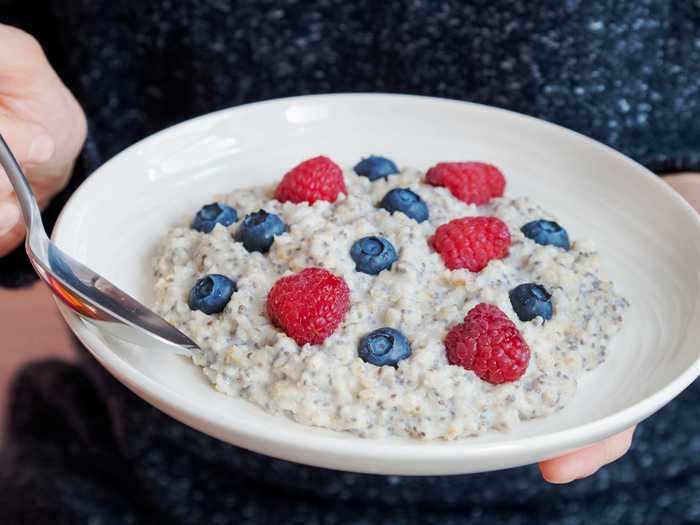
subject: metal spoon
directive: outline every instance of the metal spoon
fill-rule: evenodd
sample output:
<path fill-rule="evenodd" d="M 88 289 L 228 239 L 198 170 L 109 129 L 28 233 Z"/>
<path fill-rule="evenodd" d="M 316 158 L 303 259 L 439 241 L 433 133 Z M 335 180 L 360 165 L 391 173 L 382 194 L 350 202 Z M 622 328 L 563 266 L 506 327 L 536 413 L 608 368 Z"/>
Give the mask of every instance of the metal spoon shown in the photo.
<path fill-rule="evenodd" d="M 66 254 L 53 244 L 46 234 L 38 205 L 32 190 L 16 159 L 2 136 L 0 134 L 0 161 L 15 191 L 22 213 L 27 232 L 25 245 L 28 256 L 36 272 L 58 298 L 83 319 L 98 326 L 117 338 L 149 348 L 157 347 L 181 354 L 190 354 L 200 349 L 193 341 L 162 318 L 124 292 L 104 278 Z"/>

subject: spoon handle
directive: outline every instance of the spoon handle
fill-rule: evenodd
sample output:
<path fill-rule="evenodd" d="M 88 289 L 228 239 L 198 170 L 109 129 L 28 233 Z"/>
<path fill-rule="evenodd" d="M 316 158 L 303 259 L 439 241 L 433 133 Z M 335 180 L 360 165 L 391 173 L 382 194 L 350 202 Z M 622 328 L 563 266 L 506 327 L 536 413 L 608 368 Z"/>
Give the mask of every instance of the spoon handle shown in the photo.
<path fill-rule="evenodd" d="M 30 185 L 11 150 L 0 133 L 0 164 L 4 169 L 14 189 L 19 204 L 21 209 L 26 228 L 29 232 L 33 226 L 40 226 L 43 231 L 43 224 L 41 218 L 41 213 Z"/>
<path fill-rule="evenodd" d="M 5 170 L 17 196 L 27 229 L 27 251 L 29 258 L 41 279 L 47 284 L 54 295 L 81 317 L 97 324 L 119 338 L 149 347 L 163 347 L 176 353 L 189 354 L 199 350 L 196 343 L 159 316 L 98 274 L 63 252 L 48 239 L 41 218 L 41 213 L 32 190 L 17 161 L 3 137 L 0 134 L 0 164 Z"/>

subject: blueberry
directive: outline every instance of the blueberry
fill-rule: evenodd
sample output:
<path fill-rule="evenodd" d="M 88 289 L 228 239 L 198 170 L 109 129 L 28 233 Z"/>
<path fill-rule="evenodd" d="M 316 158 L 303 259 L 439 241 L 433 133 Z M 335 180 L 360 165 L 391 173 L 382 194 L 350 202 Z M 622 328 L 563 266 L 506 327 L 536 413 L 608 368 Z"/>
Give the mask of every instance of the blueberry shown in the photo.
<path fill-rule="evenodd" d="M 518 286 L 509 292 L 511 304 L 519 319 L 524 322 L 529 321 L 539 316 L 546 320 L 552 319 L 553 310 L 551 300 L 551 295 L 542 285 L 531 283 L 526 283 Z"/>
<path fill-rule="evenodd" d="M 399 169 L 393 161 L 384 157 L 371 155 L 367 158 L 362 159 L 359 163 L 355 165 L 354 170 L 358 175 L 366 177 L 371 181 L 374 181 L 381 178 L 385 179 L 390 175 L 399 173 Z"/>
<path fill-rule="evenodd" d="M 356 264 L 356 271 L 372 275 L 378 275 L 382 270 L 390 269 L 392 265 L 398 258 L 395 248 L 387 239 L 371 236 L 373 237 L 365 237 L 356 241 L 352 246 L 350 252 L 351 257 Z"/>
<path fill-rule="evenodd" d="M 206 314 L 212 314 L 221 312 L 229 302 L 232 295 L 237 289 L 235 282 L 225 276 L 217 274 L 210 274 L 198 280 L 190 291 L 188 304 L 191 310 L 199 310 Z"/>
<path fill-rule="evenodd" d="M 393 214 L 395 212 L 401 212 L 420 223 L 428 219 L 429 215 L 428 209 L 426 204 L 419 195 L 409 189 L 401 188 L 397 188 L 388 192 L 379 203 L 379 207 L 384 209 Z"/>
<path fill-rule="evenodd" d="M 570 242 L 567 232 L 557 222 L 540 219 L 525 224 L 521 229 L 522 233 L 527 237 L 533 240 L 540 245 L 551 245 L 562 248 L 566 250 L 570 249 Z"/>
<path fill-rule="evenodd" d="M 399 361 L 408 358 L 411 354 L 411 347 L 406 337 L 399 331 L 392 328 L 385 327 L 373 331 L 362 338 L 359 345 L 358 352 L 359 357 L 364 361 L 377 366 L 383 366 L 387 365 L 396 367 Z"/>
<path fill-rule="evenodd" d="M 274 241 L 274 237 L 283 233 L 286 231 L 286 226 L 278 215 L 268 213 L 264 210 L 260 210 L 246 216 L 239 227 L 234 236 L 235 241 L 242 242 L 246 250 L 250 252 L 256 252 L 267 253 Z"/>
<path fill-rule="evenodd" d="M 212 231 L 216 224 L 221 224 L 224 226 L 229 226 L 238 220 L 238 216 L 235 209 L 224 204 L 217 203 L 213 203 L 204 206 L 198 211 L 191 225 L 191 228 L 204 233 L 208 233 Z"/>

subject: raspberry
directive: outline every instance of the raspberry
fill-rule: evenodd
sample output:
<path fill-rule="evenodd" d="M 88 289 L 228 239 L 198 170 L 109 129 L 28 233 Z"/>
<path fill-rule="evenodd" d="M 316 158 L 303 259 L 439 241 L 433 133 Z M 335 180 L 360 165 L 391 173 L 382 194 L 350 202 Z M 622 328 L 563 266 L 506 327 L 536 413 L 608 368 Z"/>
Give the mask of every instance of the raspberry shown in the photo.
<path fill-rule="evenodd" d="M 266 307 L 268 315 L 272 322 L 300 345 L 309 344 L 320 344 L 336 330 L 349 308 L 350 291 L 344 279 L 333 274 L 323 268 L 307 268 L 299 273 L 279 279 L 274 285 L 268 294 Z"/>
<path fill-rule="evenodd" d="M 479 162 L 446 162 L 437 164 L 426 172 L 426 179 L 429 184 L 436 186 L 445 186 L 458 199 L 466 203 L 479 205 L 487 203 L 493 197 L 499 197 L 503 195 L 505 187 L 505 178 L 499 169 L 490 164 Z"/>
<path fill-rule="evenodd" d="M 465 268 L 473 272 L 479 272 L 488 264 L 490 260 L 503 258 L 508 255 L 511 238 L 507 225 L 496 217 L 480 216 L 455 219 L 438 227 L 431 241 L 432 246 L 441 256 L 446 266 L 451 270 Z"/>
<path fill-rule="evenodd" d="M 318 200 L 323 200 L 333 202 L 337 199 L 339 193 L 347 193 L 341 168 L 330 159 L 324 156 L 319 156 L 304 161 L 289 171 L 280 182 L 275 191 L 275 198 L 281 202 L 289 201 L 295 203 L 307 202 L 312 204 Z"/>
<path fill-rule="evenodd" d="M 481 303 L 468 312 L 464 322 L 453 327 L 448 333 L 444 341 L 447 353 L 448 362 L 472 371 L 483 380 L 493 384 L 498 384 L 515 381 L 525 373 L 530 359 L 530 350 L 514 323 L 497 307 L 489 304 Z"/>

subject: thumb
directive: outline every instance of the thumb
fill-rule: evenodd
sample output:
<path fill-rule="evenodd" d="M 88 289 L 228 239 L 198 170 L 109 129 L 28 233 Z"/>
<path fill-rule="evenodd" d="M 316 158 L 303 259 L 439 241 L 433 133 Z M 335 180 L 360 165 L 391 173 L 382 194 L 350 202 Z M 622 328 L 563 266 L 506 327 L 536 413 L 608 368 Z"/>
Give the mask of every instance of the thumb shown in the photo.
<path fill-rule="evenodd" d="M 20 163 L 41 163 L 49 160 L 54 152 L 54 142 L 45 127 L 38 123 L 0 113 L 0 132 L 10 147 Z"/>
<path fill-rule="evenodd" d="M 23 223 L 21 219 L 21 213 L 15 197 L 11 195 L 0 198 L 0 257 L 6 255 L 13 250 L 22 242 L 25 232 Z"/>
<path fill-rule="evenodd" d="M 0 133 L 7 143 L 20 164 L 24 166 L 33 166 L 41 164 L 50 160 L 54 153 L 55 149 L 54 141 L 43 126 L 39 124 L 0 113 Z M 6 196 L 13 191 L 4 172 L 0 167 L 0 197 Z"/>
<path fill-rule="evenodd" d="M 39 124 L 0 113 L 0 133 L 8 144 L 20 164 L 26 167 L 40 165 L 52 157 L 55 148 L 53 140 L 44 127 Z M 13 189 L 3 169 L 0 167 L 0 257 L 4 256 L 20 244 L 24 236 L 24 229 L 21 219 L 20 210 L 13 194 Z"/>

